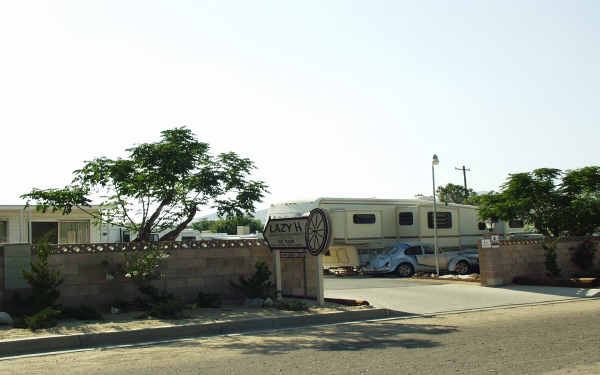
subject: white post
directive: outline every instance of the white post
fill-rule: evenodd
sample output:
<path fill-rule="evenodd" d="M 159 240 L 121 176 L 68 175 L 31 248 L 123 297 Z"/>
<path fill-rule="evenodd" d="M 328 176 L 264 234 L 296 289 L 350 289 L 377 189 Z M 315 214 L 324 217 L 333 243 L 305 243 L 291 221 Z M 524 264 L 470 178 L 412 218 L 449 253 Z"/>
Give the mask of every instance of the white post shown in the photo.
<path fill-rule="evenodd" d="M 282 297 L 282 278 L 281 265 L 280 250 L 275 249 L 277 250 L 273 250 L 274 262 L 275 279 L 276 287 L 276 299 L 281 301 Z"/>
<path fill-rule="evenodd" d="M 324 255 L 320 254 L 317 257 L 317 265 L 316 269 L 317 275 L 317 301 L 319 305 L 324 305 L 325 301 L 324 300 L 324 290 L 323 267 L 323 256 Z"/>
<path fill-rule="evenodd" d="M 440 273 L 439 270 L 438 242 L 438 238 L 437 215 L 436 192 L 434 167 L 439 163 L 437 156 L 434 154 L 432 165 L 432 171 L 433 193 L 433 202 L 434 212 L 433 216 L 434 230 L 434 250 L 435 254 L 436 274 L 439 278 Z"/>

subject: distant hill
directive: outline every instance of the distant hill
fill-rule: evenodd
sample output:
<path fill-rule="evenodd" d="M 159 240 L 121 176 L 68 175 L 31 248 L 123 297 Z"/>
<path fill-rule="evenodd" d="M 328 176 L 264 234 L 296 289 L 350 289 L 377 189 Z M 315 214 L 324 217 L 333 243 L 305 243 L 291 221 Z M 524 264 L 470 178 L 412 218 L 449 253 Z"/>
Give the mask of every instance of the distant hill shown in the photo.
<path fill-rule="evenodd" d="M 259 220 L 264 224 L 265 224 L 267 219 L 268 209 L 262 209 L 264 210 L 259 210 L 255 212 L 253 216 L 254 218 Z M 199 217 L 198 220 L 216 220 L 220 217 L 216 214 L 218 213 L 215 213 L 211 214 Z"/>

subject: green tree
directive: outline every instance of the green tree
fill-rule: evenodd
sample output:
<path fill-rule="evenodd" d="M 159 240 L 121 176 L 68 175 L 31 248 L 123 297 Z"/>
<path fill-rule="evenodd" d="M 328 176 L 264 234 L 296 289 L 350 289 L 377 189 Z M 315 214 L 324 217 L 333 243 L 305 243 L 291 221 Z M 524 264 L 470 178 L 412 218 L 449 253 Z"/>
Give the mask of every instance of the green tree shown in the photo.
<path fill-rule="evenodd" d="M 201 220 L 197 221 L 191 223 L 190 227 L 195 230 L 202 232 L 203 231 L 207 231 L 211 230 L 211 226 L 214 221 L 203 219 Z"/>
<path fill-rule="evenodd" d="M 74 180 L 70 185 L 59 189 L 34 189 L 21 197 L 37 204 L 42 211 L 49 209 L 67 214 L 75 207 L 87 212 L 100 222 L 114 224 L 138 232 L 137 240 L 147 241 L 151 232 L 170 230 L 159 239 L 165 241 L 174 240 L 181 231 L 186 228 L 202 206 L 210 206 L 217 209 L 220 215 L 240 215 L 254 211 L 254 204 L 259 201 L 267 191 L 267 187 L 263 181 L 251 180 L 247 177 L 255 167 L 253 162 L 232 152 L 210 155 L 208 143 L 199 142 L 189 128 L 182 127 L 161 131 L 161 141 L 141 144 L 128 149 L 128 158 L 111 159 L 102 157 L 86 162 L 81 169 L 74 171 Z M 89 209 L 92 193 L 106 197 L 102 203 L 99 213 Z"/>
<path fill-rule="evenodd" d="M 476 193 L 471 189 L 467 189 L 466 194 L 464 186 L 448 183 L 447 185 L 438 187 L 437 192 L 440 201 L 446 203 L 454 203 L 463 204 L 468 203 L 468 198 L 476 196 Z"/>
<path fill-rule="evenodd" d="M 249 226 L 250 232 L 253 233 L 262 233 L 263 229 L 263 225 L 261 221 L 250 216 L 226 216 L 228 217 L 218 219 L 213 221 L 207 220 L 202 220 L 192 223 L 192 228 L 200 231 L 205 230 L 209 230 L 216 233 L 220 233 L 237 234 L 237 226 Z"/>
<path fill-rule="evenodd" d="M 221 218 L 215 221 L 211 227 L 211 229 L 218 233 L 237 234 L 237 226 L 249 226 L 250 231 L 251 233 L 262 232 L 263 226 L 261 221 L 249 216 L 230 216 L 225 218 Z"/>
<path fill-rule="evenodd" d="M 535 227 L 538 232 L 551 237 L 557 237 L 564 233 L 571 235 L 579 235 L 590 234 L 600 225 L 600 167 L 588 167 L 563 173 L 560 169 L 546 168 L 537 169 L 531 172 L 510 174 L 499 193 L 493 192 L 479 197 L 479 217 L 485 220 L 489 219 L 493 221 L 521 219 Z"/>

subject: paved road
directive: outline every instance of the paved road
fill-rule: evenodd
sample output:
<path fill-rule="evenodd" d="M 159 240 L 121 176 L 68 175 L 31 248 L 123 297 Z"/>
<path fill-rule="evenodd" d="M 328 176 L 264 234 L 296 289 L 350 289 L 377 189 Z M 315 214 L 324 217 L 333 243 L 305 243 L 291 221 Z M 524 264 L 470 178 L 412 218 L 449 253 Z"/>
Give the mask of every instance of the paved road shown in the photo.
<path fill-rule="evenodd" d="M 538 374 L 600 374 L 600 327 L 597 323 L 600 299 L 575 302 L 448 315 L 438 317 L 395 320 L 319 327 L 201 339 L 144 347 L 98 350 L 50 356 L 0 361 L 0 373 L 4 375 L 25 374 L 29 375 L 44 374 L 90 375 L 105 374 L 125 375 L 152 374 L 160 375 L 219 374 L 265 375 L 274 374 L 345 374 L 367 375 L 386 374 L 503 374 L 507 375 Z"/>
<path fill-rule="evenodd" d="M 360 299 L 369 301 L 372 305 L 410 313 L 421 314 L 488 308 L 501 306 L 548 302 L 572 299 L 583 299 L 593 297 L 600 297 L 600 289 L 584 289 L 559 287 L 513 286 L 489 288 L 481 286 L 477 283 L 429 280 L 419 280 L 388 277 L 325 277 L 325 297 L 340 298 Z"/>

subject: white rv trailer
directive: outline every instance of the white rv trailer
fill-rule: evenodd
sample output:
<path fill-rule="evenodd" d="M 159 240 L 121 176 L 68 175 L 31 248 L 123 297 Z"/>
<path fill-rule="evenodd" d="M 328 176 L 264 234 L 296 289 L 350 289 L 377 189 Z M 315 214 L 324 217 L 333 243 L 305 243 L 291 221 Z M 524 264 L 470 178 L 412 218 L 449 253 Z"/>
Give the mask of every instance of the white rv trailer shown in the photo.
<path fill-rule="evenodd" d="M 311 201 L 292 201 L 273 204 L 269 207 L 268 216 L 272 218 L 297 217 L 307 215 L 313 208 L 321 208 L 329 214 L 332 230 L 332 241 L 328 252 L 324 253 L 323 262 L 325 268 L 351 267 L 356 268 L 365 263 L 373 253 L 399 242 L 434 242 L 433 213 L 433 202 L 429 200 L 411 199 L 398 200 L 386 199 L 340 198 L 321 198 Z M 441 251 L 477 248 L 477 242 L 488 230 L 485 223 L 478 218 L 478 208 L 470 205 L 450 204 L 437 204 L 438 226 L 438 246 Z"/>

